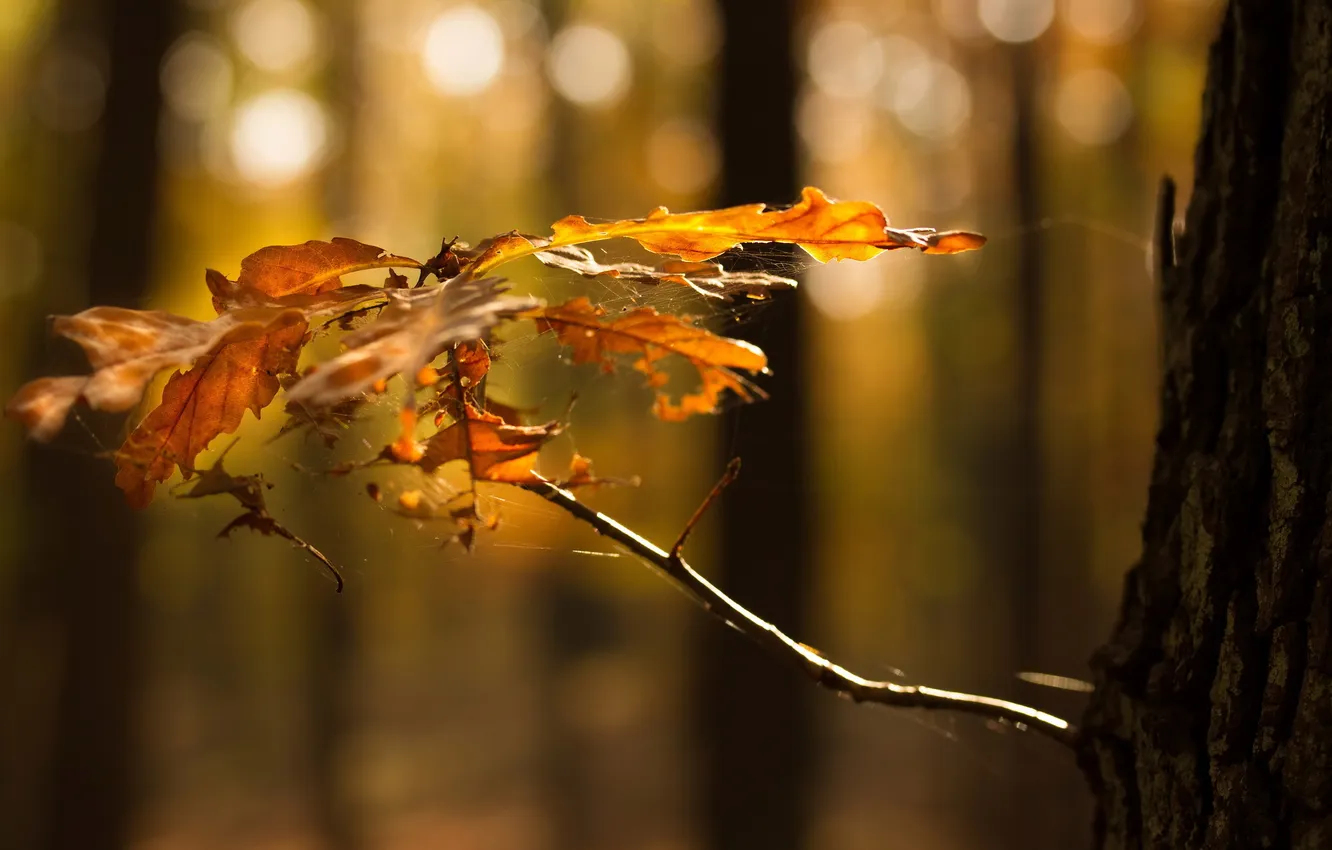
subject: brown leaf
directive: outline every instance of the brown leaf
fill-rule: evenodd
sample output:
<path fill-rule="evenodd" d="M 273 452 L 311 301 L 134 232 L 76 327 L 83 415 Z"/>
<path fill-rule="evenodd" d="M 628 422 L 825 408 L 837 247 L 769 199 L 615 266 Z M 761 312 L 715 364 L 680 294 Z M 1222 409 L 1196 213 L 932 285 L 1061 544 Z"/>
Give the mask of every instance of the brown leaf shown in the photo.
<path fill-rule="evenodd" d="M 81 376 L 41 378 L 24 385 L 6 405 L 4 415 L 19 421 L 27 430 L 30 437 L 41 442 L 49 442 L 62 430 L 72 406 L 80 397 L 89 379 Z"/>
<path fill-rule="evenodd" d="M 305 551 L 321 563 L 336 581 L 336 590 L 340 593 L 343 588 L 343 579 L 337 567 L 319 550 L 287 529 L 268 512 L 264 496 L 265 487 L 272 488 L 258 475 L 232 476 L 223 469 L 224 452 L 212 466 L 203 471 L 191 489 L 180 498 L 201 498 L 214 495 L 232 495 L 246 511 L 222 528 L 217 537 L 229 537 L 234 530 L 245 527 L 264 535 L 282 537 Z"/>
<path fill-rule="evenodd" d="M 432 472 L 448 462 L 462 460 L 467 462 L 473 479 L 515 483 L 528 483 L 540 480 L 534 473 L 540 447 L 563 431 L 563 426 L 553 421 L 539 426 L 517 426 L 508 424 L 498 416 L 480 410 L 468 403 L 462 417 L 427 440 L 424 451 L 417 464 L 427 472 Z"/>
<path fill-rule="evenodd" d="M 387 299 L 385 288 L 364 285 L 346 286 L 313 292 L 298 293 L 279 296 L 271 295 L 229 280 L 219 272 L 209 269 L 205 277 L 208 288 L 213 294 L 213 304 L 219 313 L 250 307 L 287 308 L 301 310 L 309 320 L 330 319 L 382 305 Z"/>
<path fill-rule="evenodd" d="M 134 507 L 143 507 L 150 501 L 157 482 L 165 481 L 177 466 L 186 477 L 193 473 L 193 461 L 218 434 L 234 432 L 248 409 L 258 416 L 263 408 L 272 401 L 279 388 L 279 376 L 294 372 L 308 324 L 298 312 L 285 312 L 261 333 L 232 340 L 198 359 L 190 370 L 176 373 L 167 382 L 160 404 L 146 416 L 116 453 L 117 483 Z"/>
<path fill-rule="evenodd" d="M 464 271 L 475 278 L 517 257 L 570 245 L 619 237 L 632 238 L 652 253 L 673 254 L 691 263 L 706 260 L 744 243 L 769 242 L 797 244 L 819 262 L 837 259 L 867 260 L 886 250 L 913 248 L 930 253 L 948 253 L 975 248 L 984 243 L 984 236 L 954 232 L 939 235 L 929 228 L 903 230 L 889 227 L 887 218 L 877 206 L 867 202 L 844 202 L 832 200 L 815 187 L 806 187 L 799 202 L 785 209 L 769 209 L 760 203 L 716 210 L 674 214 L 661 207 L 644 218 L 594 223 L 581 216 L 569 216 L 554 223 L 550 238 L 513 234 L 495 241 L 474 257 Z"/>
<path fill-rule="evenodd" d="M 440 485 L 436 484 L 425 490 L 408 490 L 400 493 L 397 502 L 397 510 L 401 515 L 418 521 L 447 520 L 457 526 L 458 530 L 446 543 L 459 541 L 469 552 L 473 550 L 476 532 L 481 531 L 492 531 L 498 528 L 500 518 L 497 512 L 483 513 L 480 509 L 475 491 L 444 491 Z"/>
<path fill-rule="evenodd" d="M 560 342 L 571 347 L 574 363 L 601 363 L 604 369 L 613 369 L 618 354 L 638 354 L 634 367 L 647 377 L 649 385 L 660 389 L 669 377 L 659 369 L 659 361 L 671 355 L 681 356 L 698 371 L 703 385 L 699 392 L 685 395 L 677 405 L 665 392 L 657 392 L 654 411 L 662 419 L 677 421 L 694 414 L 715 412 L 725 391 L 730 390 L 746 402 L 767 396 L 761 389 L 733 370 L 740 369 L 755 374 L 766 372 L 766 357 L 761 350 L 747 342 L 718 336 L 694 325 L 686 318 L 660 314 L 652 308 L 644 307 L 610 317 L 603 308 L 592 305 L 589 299 L 582 296 L 557 307 L 548 307 L 532 313 L 540 330 L 554 330 Z"/>
<path fill-rule="evenodd" d="M 768 298 L 771 290 L 796 288 L 796 280 L 763 271 L 727 271 L 719 263 L 676 260 L 664 262 L 656 267 L 635 263 L 599 263 L 586 248 L 570 245 L 536 253 L 535 258 L 549 266 L 570 270 L 587 277 L 609 276 L 637 284 L 650 284 L 673 283 L 690 287 L 700 294 L 710 298 L 726 298 L 740 294 L 756 299 Z"/>
<path fill-rule="evenodd" d="M 340 276 L 362 270 L 392 267 L 419 268 L 421 264 L 415 260 L 385 253 L 381 248 L 338 236 L 329 242 L 309 241 L 300 245 L 265 247 L 247 256 L 242 262 L 236 285 L 244 290 L 252 290 L 271 296 L 323 292 L 342 287 Z"/>
<path fill-rule="evenodd" d="M 375 321 L 345 338 L 346 352 L 323 364 L 295 384 L 289 395 L 293 401 L 314 406 L 328 406 L 372 389 L 377 381 L 399 374 L 413 376 L 453 343 L 482 338 L 496 323 L 534 308 L 541 302 L 529 297 L 503 296 L 504 283 L 497 279 L 470 280 L 457 277 L 440 285 L 388 292 L 389 305 Z"/>
<path fill-rule="evenodd" d="M 266 336 L 271 330 L 305 322 L 301 312 L 277 306 L 239 309 L 205 322 L 158 311 L 143 311 L 97 306 L 73 316 L 55 318 L 53 331 L 73 340 L 84 349 L 95 372 L 88 376 L 38 380 L 22 388 L 6 409 L 7 414 L 27 424 L 34 439 L 49 440 L 61 429 L 73 401 L 82 400 L 94 409 L 111 412 L 123 412 L 138 404 L 153 376 L 166 369 L 189 364 L 228 345 Z"/>
<path fill-rule="evenodd" d="M 367 400 L 364 396 L 346 400 L 328 408 L 313 409 L 299 404 L 289 403 L 285 405 L 284 412 L 288 417 L 281 427 L 274 439 L 294 431 L 305 430 L 307 439 L 310 435 L 318 435 L 326 448 L 332 449 L 366 404 Z"/>

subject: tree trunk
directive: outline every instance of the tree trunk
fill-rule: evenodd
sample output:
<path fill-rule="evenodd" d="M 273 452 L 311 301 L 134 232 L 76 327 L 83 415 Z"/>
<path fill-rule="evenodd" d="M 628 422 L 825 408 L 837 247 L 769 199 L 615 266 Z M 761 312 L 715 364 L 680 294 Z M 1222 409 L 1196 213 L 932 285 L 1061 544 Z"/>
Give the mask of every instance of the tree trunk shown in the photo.
<path fill-rule="evenodd" d="M 696 636 L 694 693 L 700 764 L 699 794 L 703 847 L 793 850 L 806 845 L 809 787 L 814 757 L 812 694 L 799 672 L 758 654 L 738 632 L 706 622 Z M 793 634 L 804 634 L 813 561 L 809 450 L 813 443 L 804 396 L 810 380 L 803 363 L 805 304 L 802 297 L 775 299 L 750 338 L 768 354 L 773 373 L 763 384 L 770 395 L 758 411 L 736 411 L 722 422 L 718 468 L 736 454 L 743 456 L 744 471 L 719 501 L 720 533 L 717 582 L 756 613 Z M 797 87 L 793 45 L 797 7 L 795 0 L 733 0 L 719 5 L 723 26 L 717 113 L 722 155 L 722 180 L 717 201 L 722 206 L 755 202 L 788 203 L 798 195 L 794 107 Z M 743 253 L 726 259 L 728 268 L 744 268 L 750 260 Z"/>
<path fill-rule="evenodd" d="M 1332 174 L 1327 163 L 1332 130 L 1332 6 L 1325 0 L 1232 0 L 1211 53 L 1193 192 L 1175 266 L 1162 263 L 1164 353 L 1161 420 L 1141 560 L 1128 574 L 1119 624 L 1093 661 L 1097 686 L 1086 717 L 1081 760 L 1097 797 L 1096 846 L 1107 848 L 1318 848 L 1332 846 L 1332 449 L 1332 251 Z"/>

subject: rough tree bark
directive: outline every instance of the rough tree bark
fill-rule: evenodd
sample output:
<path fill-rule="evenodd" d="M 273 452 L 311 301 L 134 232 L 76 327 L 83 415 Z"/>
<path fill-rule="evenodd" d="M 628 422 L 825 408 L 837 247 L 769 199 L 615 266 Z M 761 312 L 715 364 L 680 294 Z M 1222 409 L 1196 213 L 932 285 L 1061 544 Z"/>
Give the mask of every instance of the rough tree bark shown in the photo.
<path fill-rule="evenodd" d="M 1162 271 L 1164 366 L 1161 419 L 1141 559 L 1128 575 L 1119 624 L 1094 661 L 1096 689 L 1085 719 L 1081 760 L 1097 798 L 1096 845 L 1105 848 L 1319 848 L 1332 846 L 1332 289 L 1332 5 L 1325 0 L 1231 0 L 1210 56 L 1194 188 L 1174 266 Z"/>

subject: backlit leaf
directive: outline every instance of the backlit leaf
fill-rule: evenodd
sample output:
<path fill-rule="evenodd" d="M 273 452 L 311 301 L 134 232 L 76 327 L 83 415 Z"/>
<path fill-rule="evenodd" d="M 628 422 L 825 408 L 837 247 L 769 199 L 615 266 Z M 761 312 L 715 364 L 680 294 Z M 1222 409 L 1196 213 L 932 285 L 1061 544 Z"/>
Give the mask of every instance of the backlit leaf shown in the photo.
<path fill-rule="evenodd" d="M 543 425 L 525 426 L 510 425 L 498 416 L 480 410 L 468 403 L 461 417 L 428 439 L 417 465 L 430 473 L 446 463 L 459 460 L 466 461 L 473 479 L 515 483 L 536 482 L 535 467 L 540 447 L 563 431 L 563 425 L 553 421 Z"/>
<path fill-rule="evenodd" d="M 939 233 L 927 228 L 904 230 L 890 227 L 884 213 L 872 203 L 832 201 L 818 188 L 806 187 L 799 202 L 787 208 L 771 209 L 760 203 L 716 210 L 674 214 L 662 207 L 643 218 L 594 223 L 579 215 L 569 216 L 554 223 L 549 238 L 513 233 L 493 241 L 472 259 L 465 273 L 477 278 L 502 263 L 536 252 L 618 237 L 631 238 L 647 250 L 660 254 L 672 254 L 692 263 L 707 260 L 740 245 L 759 242 L 797 244 L 816 260 L 867 260 L 886 250 L 913 248 L 928 253 L 953 253 L 977 248 L 984 243 L 983 235 L 959 232 Z"/>
<path fill-rule="evenodd" d="M 193 461 L 217 435 L 234 432 L 248 409 L 257 416 L 271 402 L 280 387 L 279 376 L 294 372 L 308 324 L 299 312 L 285 312 L 260 334 L 229 341 L 213 352 L 200 357 L 189 370 L 172 375 L 165 386 L 161 402 L 143 420 L 114 455 L 117 468 L 116 482 L 134 507 L 143 507 L 150 501 L 156 484 L 169 478 L 176 467 L 187 477 L 193 472 Z"/>
<path fill-rule="evenodd" d="M 718 336 L 678 316 L 659 314 L 654 308 L 644 307 L 612 316 L 583 296 L 559 306 L 542 308 L 532 314 L 540 330 L 553 330 L 561 342 L 571 348 L 575 363 L 600 363 L 607 371 L 614 368 L 617 354 L 637 354 L 634 368 L 646 376 L 650 386 L 658 389 L 653 411 L 663 419 L 677 421 L 695 414 L 716 412 L 724 392 L 730 390 L 746 402 L 767 396 L 762 390 L 734 370 L 759 374 L 767 371 L 767 359 L 761 350 L 747 342 Z M 696 369 L 702 382 L 701 389 L 674 402 L 660 389 L 669 378 L 660 368 L 661 360 L 672 355 L 678 355 Z"/>

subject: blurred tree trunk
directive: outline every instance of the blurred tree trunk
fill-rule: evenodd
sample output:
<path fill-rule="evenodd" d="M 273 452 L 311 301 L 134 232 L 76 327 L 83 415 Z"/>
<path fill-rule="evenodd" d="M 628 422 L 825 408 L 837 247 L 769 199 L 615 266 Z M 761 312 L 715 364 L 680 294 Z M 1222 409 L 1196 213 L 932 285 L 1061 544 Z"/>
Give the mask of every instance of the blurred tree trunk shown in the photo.
<path fill-rule="evenodd" d="M 47 574 L 39 582 L 38 608 L 52 618 L 60 638 L 60 681 L 55 709 L 41 845 L 53 850 L 119 848 L 129 843 L 137 784 L 137 699 L 140 689 L 139 631 L 141 608 L 136 571 L 142 525 L 113 486 L 107 467 L 74 452 L 43 449 L 34 445 L 25 456 L 25 481 L 32 517 L 42 516 L 42 527 L 31 535 L 27 561 Z M 106 51 L 108 84 L 100 127 L 101 145 L 87 203 L 92 215 L 85 294 L 57 297 L 62 310 L 96 304 L 141 307 L 152 277 L 158 178 L 159 66 L 170 39 L 175 10 L 172 0 L 111 0 L 97 9 Z M 88 4 L 69 0 L 61 10 L 61 21 L 82 21 Z"/>
<path fill-rule="evenodd" d="M 1332 159 L 1332 5 L 1323 0 L 1231 0 L 1210 57 L 1194 186 L 1175 266 L 1162 274 L 1164 365 L 1160 423 L 1141 560 L 1128 574 L 1120 619 L 1110 640 L 1094 657 L 1096 690 L 1086 716 L 1081 760 L 1098 800 L 1096 835 L 1099 848 L 1324 848 L 1332 843 L 1332 450 Z"/>
<path fill-rule="evenodd" d="M 304 707 L 307 721 L 306 766 L 316 830 L 326 850 L 356 850 L 366 844 L 363 808 L 350 786 L 354 783 L 345 751 L 356 723 L 356 697 L 362 691 L 358 628 L 356 621 L 356 592 L 338 594 L 319 586 L 311 591 Z M 337 159 L 327 167 L 323 196 L 326 219 L 336 226 L 355 221 L 362 201 L 357 178 L 363 133 L 361 73 L 364 28 L 357 18 L 357 0 L 333 0 L 323 5 L 333 45 L 328 71 L 329 105 L 343 136 Z M 306 522 L 355 528 L 351 507 L 311 479 L 302 483 L 301 511 Z M 312 443 L 301 448 L 313 468 L 321 465 Z M 334 235 L 358 236 L 335 230 Z M 304 557 L 293 552 L 294 560 Z"/>
<path fill-rule="evenodd" d="M 805 404 L 808 377 L 804 372 L 804 299 L 776 298 L 755 328 L 753 340 L 768 353 L 773 374 L 764 384 L 771 397 L 753 410 L 731 414 L 722 425 L 718 468 L 735 453 L 744 457 L 744 471 L 722 498 L 718 584 L 757 613 L 792 634 L 806 634 L 806 598 L 811 579 L 811 476 L 807 467 L 811 441 Z M 706 622 L 697 637 L 696 715 L 699 728 L 703 833 L 707 847 L 786 850 L 804 846 L 812 743 L 811 690 L 800 674 L 760 652 L 735 632 Z M 720 4 L 723 23 L 718 114 L 722 153 L 721 204 L 792 202 L 798 195 L 797 160 L 793 128 L 796 75 L 793 63 L 795 4 L 792 0 L 736 0 Z M 738 268 L 745 260 L 742 254 L 727 263 Z"/>

